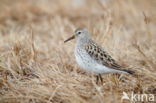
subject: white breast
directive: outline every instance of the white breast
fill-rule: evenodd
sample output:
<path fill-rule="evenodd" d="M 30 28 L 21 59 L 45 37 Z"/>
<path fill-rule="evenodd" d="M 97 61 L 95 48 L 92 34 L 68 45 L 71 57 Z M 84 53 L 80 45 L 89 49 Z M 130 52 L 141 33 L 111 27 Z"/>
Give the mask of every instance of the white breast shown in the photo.
<path fill-rule="evenodd" d="M 76 60 L 79 66 L 85 70 L 89 72 L 92 72 L 96 74 L 102 74 L 107 73 L 118 72 L 116 70 L 109 68 L 99 63 L 92 58 L 90 56 L 84 49 L 80 49 L 79 47 L 79 49 L 75 49 L 75 54 Z"/>
<path fill-rule="evenodd" d="M 76 60 L 79 66 L 84 69 L 90 72 L 94 63 L 94 62 L 91 58 L 87 53 L 86 51 L 81 49 L 77 49 L 76 51 L 75 49 L 75 54 Z"/>

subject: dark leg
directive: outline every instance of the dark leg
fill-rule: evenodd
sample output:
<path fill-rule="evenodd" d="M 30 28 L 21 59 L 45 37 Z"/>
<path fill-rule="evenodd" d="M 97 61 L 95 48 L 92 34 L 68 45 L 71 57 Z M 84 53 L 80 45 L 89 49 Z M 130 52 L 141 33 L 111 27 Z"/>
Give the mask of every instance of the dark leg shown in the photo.
<path fill-rule="evenodd" d="M 99 74 L 99 78 L 100 78 L 102 85 L 103 83 L 103 79 L 101 75 L 102 74 Z"/>
<path fill-rule="evenodd" d="M 96 78 L 96 84 L 98 84 L 99 79 L 99 75 L 97 75 Z"/>

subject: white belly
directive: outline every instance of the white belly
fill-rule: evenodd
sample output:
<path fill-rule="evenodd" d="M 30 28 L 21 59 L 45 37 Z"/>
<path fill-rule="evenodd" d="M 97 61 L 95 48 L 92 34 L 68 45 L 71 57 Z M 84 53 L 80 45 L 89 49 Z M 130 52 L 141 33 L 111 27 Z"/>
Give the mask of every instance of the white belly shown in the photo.
<path fill-rule="evenodd" d="M 97 74 L 109 73 L 111 69 L 110 69 L 106 67 L 101 64 L 100 64 L 92 58 L 90 56 L 85 50 L 80 50 L 82 51 L 78 50 L 74 52 L 76 53 L 75 54 L 76 60 L 79 66 L 89 72 L 91 72 Z"/>
<path fill-rule="evenodd" d="M 91 72 L 92 71 L 94 66 L 95 66 L 95 63 L 88 54 L 84 51 L 80 52 L 82 53 L 78 52 L 75 52 L 75 54 L 76 60 L 79 66 L 89 72 Z"/>
<path fill-rule="evenodd" d="M 81 51 L 77 49 L 76 51 L 75 49 L 75 54 L 76 60 L 79 66 L 85 70 L 89 72 L 91 72 L 97 74 L 112 73 L 116 72 L 120 72 L 120 71 L 109 68 L 99 63 L 92 58 L 90 56 L 86 51 L 81 49 Z"/>

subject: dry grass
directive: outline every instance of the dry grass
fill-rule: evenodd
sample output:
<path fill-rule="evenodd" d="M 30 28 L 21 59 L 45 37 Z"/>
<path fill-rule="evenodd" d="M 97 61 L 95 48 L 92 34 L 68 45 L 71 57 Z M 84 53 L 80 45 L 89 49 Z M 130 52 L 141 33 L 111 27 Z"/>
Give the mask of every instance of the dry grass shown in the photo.
<path fill-rule="evenodd" d="M 23 0 L 1 0 L 0 3 L 0 103 L 96 103 L 122 103 L 121 98 L 123 91 L 130 93 L 133 91 L 143 93 L 151 93 L 154 88 L 156 88 L 156 20 L 156 4 L 155 0 L 93 0 L 90 3 L 90 0 L 80 3 L 75 0 Z M 74 49 L 75 41 L 64 44 L 64 40 L 73 34 L 73 31 L 78 27 L 83 27 L 88 28 L 96 42 L 101 45 L 117 60 L 124 66 L 131 68 L 136 72 L 138 76 L 133 76 L 122 74 L 119 79 L 117 75 L 103 75 L 104 81 L 104 85 L 96 85 L 94 76 L 91 75 L 79 68 L 75 61 L 74 54 Z M 129 103 L 129 101 L 122 101 L 125 103 Z"/>

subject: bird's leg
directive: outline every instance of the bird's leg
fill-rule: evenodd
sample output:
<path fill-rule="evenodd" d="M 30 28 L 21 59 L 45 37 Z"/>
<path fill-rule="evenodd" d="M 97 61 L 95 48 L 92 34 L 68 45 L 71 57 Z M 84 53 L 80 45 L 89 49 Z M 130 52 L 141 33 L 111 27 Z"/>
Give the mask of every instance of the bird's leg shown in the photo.
<path fill-rule="evenodd" d="M 103 79 L 101 75 L 102 74 L 99 74 L 99 78 L 100 78 L 102 85 L 103 83 Z"/>
<path fill-rule="evenodd" d="M 96 78 L 96 84 L 98 84 L 99 79 L 99 75 L 97 75 Z"/>

